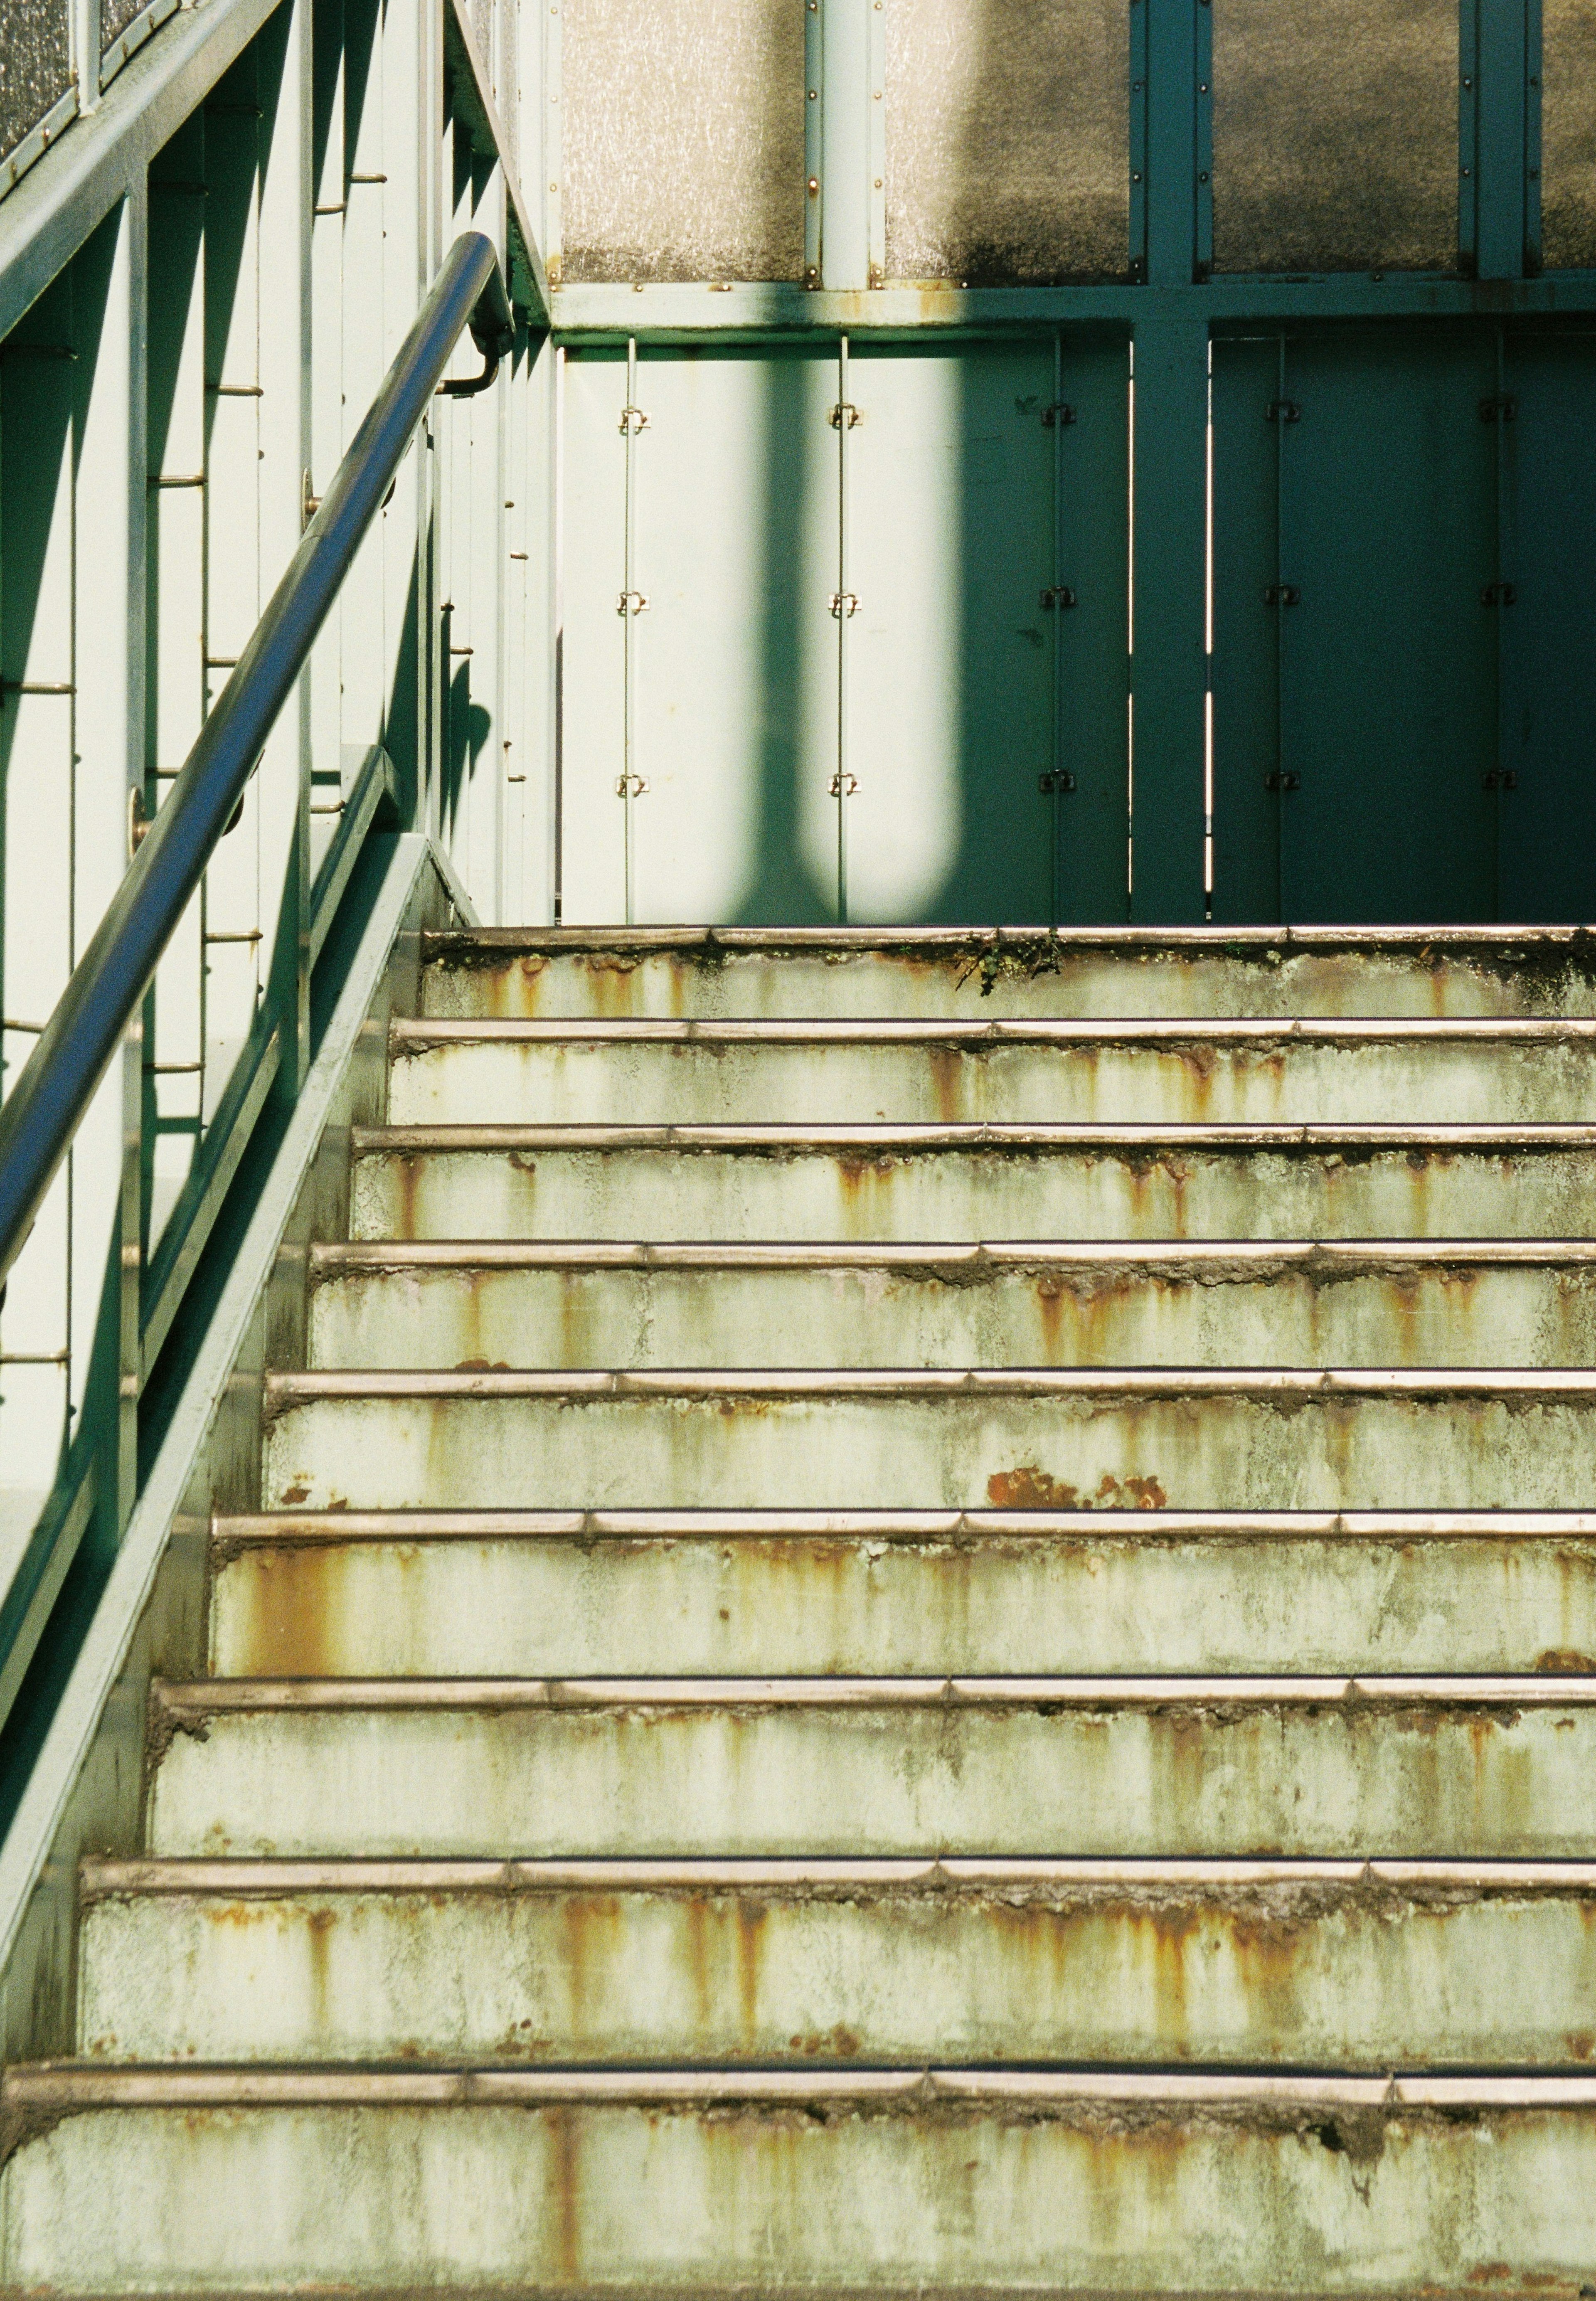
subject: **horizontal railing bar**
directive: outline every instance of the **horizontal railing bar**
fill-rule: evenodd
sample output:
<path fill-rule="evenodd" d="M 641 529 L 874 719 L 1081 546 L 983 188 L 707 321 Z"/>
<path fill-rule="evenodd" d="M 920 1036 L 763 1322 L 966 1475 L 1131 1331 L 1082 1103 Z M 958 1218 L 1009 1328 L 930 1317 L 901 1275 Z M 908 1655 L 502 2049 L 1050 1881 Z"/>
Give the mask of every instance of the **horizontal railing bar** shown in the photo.
<path fill-rule="evenodd" d="M 280 583 L 10 1095 L 0 1109 L 0 1281 L 13 1263 L 77 1128 L 237 806 L 333 601 L 468 323 L 485 359 L 496 359 L 513 336 L 513 322 L 494 245 L 483 235 L 468 232 L 456 240 Z"/>

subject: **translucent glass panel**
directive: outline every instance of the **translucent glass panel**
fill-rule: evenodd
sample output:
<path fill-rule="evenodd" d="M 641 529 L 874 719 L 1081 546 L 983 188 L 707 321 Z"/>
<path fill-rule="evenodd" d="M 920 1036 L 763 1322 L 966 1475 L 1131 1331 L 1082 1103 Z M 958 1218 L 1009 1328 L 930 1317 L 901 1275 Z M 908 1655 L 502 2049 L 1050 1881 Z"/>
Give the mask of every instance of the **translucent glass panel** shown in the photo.
<path fill-rule="evenodd" d="M 1543 54 L 1542 93 L 1542 253 L 1547 266 L 1596 266 L 1596 8 L 1592 0 L 1542 0 Z"/>
<path fill-rule="evenodd" d="M 0 155 L 10 153 L 46 113 L 72 82 L 68 0 L 0 0 Z"/>
<path fill-rule="evenodd" d="M 569 280 L 796 280 L 803 274 L 806 12 L 799 0 L 563 0 L 563 277 Z"/>
<path fill-rule="evenodd" d="M 1219 270 L 1274 272 L 1454 268 L 1458 246 L 1458 0 L 1213 0 L 1214 254 Z"/>
<path fill-rule="evenodd" d="M 887 0 L 886 271 L 896 279 L 951 278 L 974 284 L 1050 281 L 1124 272 L 1129 256 L 1129 28 L 1125 0 Z"/>

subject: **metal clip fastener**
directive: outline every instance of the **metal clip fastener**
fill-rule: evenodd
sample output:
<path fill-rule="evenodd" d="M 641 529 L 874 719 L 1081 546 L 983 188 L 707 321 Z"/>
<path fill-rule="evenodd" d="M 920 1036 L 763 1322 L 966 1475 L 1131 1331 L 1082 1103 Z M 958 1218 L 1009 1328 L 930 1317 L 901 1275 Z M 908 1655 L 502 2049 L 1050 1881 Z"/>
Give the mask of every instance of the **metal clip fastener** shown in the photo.
<path fill-rule="evenodd" d="M 636 773 L 620 775 L 615 787 L 617 796 L 624 798 L 630 793 L 634 798 L 642 796 L 650 788 L 647 780 Z"/>
<path fill-rule="evenodd" d="M 841 430 L 844 426 L 844 419 L 848 429 L 856 428 L 862 419 L 860 411 L 855 404 L 843 402 L 831 406 L 828 413 L 828 422 L 831 428 Z"/>
<path fill-rule="evenodd" d="M 1298 791 L 1300 787 L 1300 777 L 1299 774 L 1290 771 L 1268 771 L 1264 777 L 1264 785 L 1266 791 L 1289 792 Z"/>
<path fill-rule="evenodd" d="M 647 596 L 637 590 L 631 590 L 620 593 L 617 613 L 623 617 L 638 615 L 646 611 L 649 603 Z"/>
<path fill-rule="evenodd" d="M 1043 611 L 1074 609 L 1077 604 L 1077 596 L 1074 589 L 1065 585 L 1046 587 L 1040 594 L 1040 606 Z"/>
<path fill-rule="evenodd" d="M 1074 406 L 1061 401 L 1051 404 L 1042 411 L 1041 422 L 1044 428 L 1057 428 L 1073 424 L 1077 421 Z"/>
<path fill-rule="evenodd" d="M 847 795 L 852 795 L 858 788 L 856 778 L 849 773 L 845 778 L 838 774 L 832 776 L 828 787 L 829 794 L 835 797 L 843 795 L 843 787 L 845 782 Z"/>
<path fill-rule="evenodd" d="M 845 616 L 851 617 L 858 612 L 859 602 L 856 595 L 849 592 L 831 595 L 829 604 L 831 615 L 840 622 Z"/>
<path fill-rule="evenodd" d="M 1508 422 L 1516 420 L 1517 409 L 1516 396 L 1507 393 L 1497 393 L 1482 398 L 1479 403 L 1479 413 L 1481 420 L 1488 423 L 1497 421 Z"/>
<path fill-rule="evenodd" d="M 1266 421 L 1295 423 L 1300 420 L 1301 411 L 1299 404 L 1289 399 L 1278 398 L 1268 403 L 1265 412 Z"/>
<path fill-rule="evenodd" d="M 623 434 L 636 435 L 649 427 L 649 416 L 638 406 L 629 405 L 622 410 L 618 429 Z"/>
<path fill-rule="evenodd" d="M 1511 769 L 1500 770 L 1485 770 L 1482 779 L 1483 788 L 1487 791 L 1500 789 L 1512 791 L 1517 788 L 1517 772 Z"/>
<path fill-rule="evenodd" d="M 1074 792 L 1076 788 L 1076 778 L 1073 772 L 1064 770 L 1040 773 L 1038 779 L 1039 791 L 1044 795 Z"/>
<path fill-rule="evenodd" d="M 153 817 L 146 812 L 142 790 L 136 784 L 130 788 L 128 807 L 127 849 L 130 861 L 137 852 L 153 824 Z"/>
<path fill-rule="evenodd" d="M 1301 594 L 1299 587 L 1290 584 L 1266 586 L 1263 594 L 1264 603 L 1267 606 L 1293 607 L 1300 603 Z"/>
<path fill-rule="evenodd" d="M 1506 582 L 1498 582 L 1483 585 L 1481 593 L 1481 603 L 1487 607 L 1514 605 L 1517 599 L 1515 584 Z"/>

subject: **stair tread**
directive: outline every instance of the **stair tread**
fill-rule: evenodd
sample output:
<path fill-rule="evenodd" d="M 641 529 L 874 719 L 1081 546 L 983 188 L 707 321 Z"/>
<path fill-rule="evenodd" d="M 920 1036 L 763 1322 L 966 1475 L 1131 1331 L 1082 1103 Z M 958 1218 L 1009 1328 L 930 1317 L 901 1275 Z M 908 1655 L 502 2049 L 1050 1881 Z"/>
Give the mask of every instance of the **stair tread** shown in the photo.
<path fill-rule="evenodd" d="M 717 1122 L 437 1122 L 351 1127 L 349 1139 L 355 1157 L 424 1150 L 626 1150 L 790 1151 L 1042 1150 L 1560 1150 L 1596 1148 L 1596 1125 L 1582 1121 L 1460 1122 L 1374 1122 L 1264 1120 L 1226 1122 L 1024 1121 L 804 1123 L 753 1121 Z"/>
<path fill-rule="evenodd" d="M 213 1542 L 220 1547 L 297 1543 L 482 1540 L 696 1538 L 845 1535 L 914 1542 L 1015 1537 L 1123 1540 L 1132 1535 L 1162 1541 L 1186 1535 L 1412 1540 L 1450 1538 L 1519 1540 L 1596 1537 L 1596 1511 L 1540 1510 L 1195 1510 L 1173 1507 L 1158 1510 L 1084 1508 L 1024 1510 L 677 1509 L 672 1510 L 280 1510 L 217 1515 L 212 1521 Z"/>
<path fill-rule="evenodd" d="M 1509 1043 L 1518 1046 L 1596 1045 L 1596 1017 L 1550 1016 L 1174 1017 L 995 1017 L 981 1020 L 826 1017 L 801 1018 L 639 1017 L 396 1017 L 389 1023 L 389 1050 L 401 1059 L 435 1047 L 478 1044 L 499 1045 L 845 1046 L 997 1048 L 1005 1046 L 1270 1048 L 1294 1043 L 1333 1046 Z"/>
<path fill-rule="evenodd" d="M 1596 1368 L 1436 1368 L 1116 1367 L 970 1368 L 521 1369 L 499 1368 L 395 1369 L 363 1368 L 270 1371 L 264 1378 L 267 1415 L 279 1416 L 302 1402 L 372 1399 L 470 1400 L 621 1397 L 961 1398 L 975 1395 L 1037 1397 L 1238 1395 L 1289 1398 L 1334 1396 L 1596 1398 Z"/>
<path fill-rule="evenodd" d="M 1580 1892 L 1596 1887 L 1596 1861 L 1471 1858 L 1445 1860 L 1123 1857 L 939 1857 L 631 1858 L 556 1859 L 230 1858 L 181 1856 L 86 1857 L 79 1864 L 79 1893 L 86 1902 L 113 1895 L 261 1897 L 289 1893 L 557 1892 L 569 1888 L 648 1891 L 853 1889 L 874 1887 L 944 1895 L 951 1889 L 1007 1890 L 1107 1887 L 1148 1892 L 1194 1887 L 1232 1890 L 1287 1885 L 1356 1887 L 1369 1883 L 1409 1889 Z"/>
<path fill-rule="evenodd" d="M 1067 1239 L 892 1242 L 572 1240 L 342 1241 L 313 1243 L 309 1265 L 317 1280 L 367 1272 L 480 1269 L 667 1271 L 882 1269 L 923 1275 L 1053 1268 L 1223 1271 L 1231 1266 L 1258 1276 L 1322 1265 L 1339 1272 L 1483 1266 L 1529 1267 L 1596 1266 L 1596 1238 L 1383 1239 L 1333 1237 L 1309 1240 L 1078 1240 Z"/>
<path fill-rule="evenodd" d="M 151 1680 L 151 1703 L 157 1715 L 174 1721 L 247 1712 L 659 1709 L 687 1710 L 1035 1709 L 1308 1707 L 1449 1707 L 1479 1711 L 1596 1706 L 1596 1672 L 1558 1671 L 1466 1675 L 1444 1673 L 1268 1675 L 923 1677 L 646 1677 L 429 1678 L 417 1677 Z"/>

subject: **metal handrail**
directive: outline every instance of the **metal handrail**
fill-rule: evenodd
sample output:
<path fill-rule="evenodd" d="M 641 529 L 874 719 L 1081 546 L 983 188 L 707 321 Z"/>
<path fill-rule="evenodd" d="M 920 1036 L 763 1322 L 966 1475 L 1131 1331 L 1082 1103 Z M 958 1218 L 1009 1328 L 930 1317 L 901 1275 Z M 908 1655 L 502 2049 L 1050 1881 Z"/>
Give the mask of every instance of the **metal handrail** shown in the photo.
<path fill-rule="evenodd" d="M 514 331 L 494 244 L 480 233 L 457 238 L 274 593 L 51 1016 L 0 1115 L 0 1283 L 13 1264 L 80 1122 L 230 819 L 462 332 L 468 325 L 490 375 Z"/>

